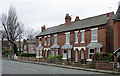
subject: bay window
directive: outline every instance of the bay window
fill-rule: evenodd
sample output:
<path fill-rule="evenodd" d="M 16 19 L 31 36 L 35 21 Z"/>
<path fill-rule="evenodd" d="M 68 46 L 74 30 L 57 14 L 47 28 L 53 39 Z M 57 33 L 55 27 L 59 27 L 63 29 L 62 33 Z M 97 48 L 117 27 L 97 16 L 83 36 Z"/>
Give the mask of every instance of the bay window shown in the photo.
<path fill-rule="evenodd" d="M 72 50 L 68 49 L 68 58 L 71 58 L 71 51 Z"/>
<path fill-rule="evenodd" d="M 92 57 L 94 53 L 94 49 L 89 49 L 89 59 L 92 59 Z"/>
<path fill-rule="evenodd" d="M 41 44 L 41 40 L 42 38 L 40 36 L 39 40 L 39 44 L 41 47 L 42 42 Z"/>
<path fill-rule="evenodd" d="M 63 50 L 63 59 L 67 59 L 67 50 Z"/>

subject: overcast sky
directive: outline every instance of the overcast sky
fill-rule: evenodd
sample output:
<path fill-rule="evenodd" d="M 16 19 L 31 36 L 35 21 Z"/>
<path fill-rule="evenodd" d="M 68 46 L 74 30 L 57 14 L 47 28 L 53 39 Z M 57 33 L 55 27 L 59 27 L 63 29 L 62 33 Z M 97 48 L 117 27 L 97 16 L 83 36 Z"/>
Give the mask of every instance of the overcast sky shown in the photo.
<path fill-rule="evenodd" d="M 94 16 L 102 14 L 113 11 L 116 13 L 117 7 L 118 9 L 118 4 L 119 0 L 0 0 L 0 16 L 3 13 L 7 13 L 10 7 L 10 5 L 12 5 L 16 8 L 17 14 L 19 18 L 19 20 L 26 26 L 24 27 L 30 28 L 34 28 L 36 30 L 41 30 L 41 26 L 46 25 L 47 28 L 54 26 L 56 26 L 65 22 L 64 18 L 65 18 L 66 13 L 69 13 L 71 15 L 72 19 L 73 22 L 76 16 L 79 16 L 80 19 L 84 19 L 85 18 Z"/>

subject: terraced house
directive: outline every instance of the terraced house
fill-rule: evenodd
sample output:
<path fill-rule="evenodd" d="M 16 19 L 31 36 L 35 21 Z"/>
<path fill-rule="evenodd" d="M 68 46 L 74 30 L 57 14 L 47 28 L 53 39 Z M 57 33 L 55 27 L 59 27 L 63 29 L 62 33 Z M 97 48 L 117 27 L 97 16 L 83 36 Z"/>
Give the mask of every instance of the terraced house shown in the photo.
<path fill-rule="evenodd" d="M 62 59 L 64 60 L 71 59 L 77 62 L 84 60 L 91 61 L 92 59 L 93 54 L 103 52 L 113 52 L 114 48 L 113 39 L 114 34 L 113 29 L 113 21 L 114 13 L 112 12 L 108 13 L 107 13 L 100 15 L 96 16 L 87 18 L 85 19 L 79 19 L 79 18 L 77 15 L 74 22 L 73 20 L 71 23 L 71 16 L 68 15 L 70 14 L 66 14 L 65 19 L 65 23 L 57 26 L 51 27 L 46 29 L 46 27 L 45 26 L 41 27 L 41 31 L 42 30 L 39 35 L 36 36 L 36 46 L 37 44 L 36 51 L 37 49 L 36 56 L 38 58 L 46 58 L 50 55 L 53 56 L 58 55 L 62 55 Z"/>

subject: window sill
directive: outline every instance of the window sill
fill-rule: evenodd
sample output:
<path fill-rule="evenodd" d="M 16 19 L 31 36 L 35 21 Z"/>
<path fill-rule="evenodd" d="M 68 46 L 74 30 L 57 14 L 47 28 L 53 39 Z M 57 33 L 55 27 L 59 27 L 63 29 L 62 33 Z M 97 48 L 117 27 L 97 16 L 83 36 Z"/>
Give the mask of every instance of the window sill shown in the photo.
<path fill-rule="evenodd" d="M 66 58 L 61 58 L 64 59 L 68 59 Z"/>
<path fill-rule="evenodd" d="M 83 41 L 81 42 L 79 43 L 86 43 Z"/>
<path fill-rule="evenodd" d="M 75 44 L 78 44 L 78 42 L 75 42 Z"/>
<path fill-rule="evenodd" d="M 93 42 L 99 42 L 97 41 L 90 41 Z"/>
<path fill-rule="evenodd" d="M 92 59 L 87 59 L 87 61 L 92 61 Z"/>

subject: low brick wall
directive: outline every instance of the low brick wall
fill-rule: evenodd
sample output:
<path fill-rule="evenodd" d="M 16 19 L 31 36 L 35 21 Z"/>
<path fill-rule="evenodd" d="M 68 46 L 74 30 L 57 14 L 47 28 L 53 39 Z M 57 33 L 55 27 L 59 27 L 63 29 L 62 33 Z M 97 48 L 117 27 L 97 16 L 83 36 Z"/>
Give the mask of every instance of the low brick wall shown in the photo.
<path fill-rule="evenodd" d="M 107 63 L 103 62 L 99 62 L 95 64 L 95 68 L 97 69 L 108 70 L 113 70 L 113 63 Z"/>

